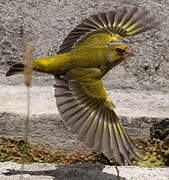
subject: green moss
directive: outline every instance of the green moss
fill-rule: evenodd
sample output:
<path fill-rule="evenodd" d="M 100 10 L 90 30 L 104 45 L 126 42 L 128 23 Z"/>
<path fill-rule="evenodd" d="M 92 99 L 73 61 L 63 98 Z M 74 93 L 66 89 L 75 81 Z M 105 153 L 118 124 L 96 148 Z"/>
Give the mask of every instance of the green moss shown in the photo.
<path fill-rule="evenodd" d="M 54 150 L 47 148 L 43 146 L 33 144 L 30 140 L 29 143 L 25 143 L 25 141 L 21 138 L 16 138 L 12 139 L 8 138 L 0 138 L 0 162 L 11 161 L 21 163 L 44 162 L 48 163 L 65 164 L 71 164 L 79 162 L 87 162 L 98 163 L 106 165 L 117 165 L 116 161 L 113 159 L 109 159 L 102 154 L 93 153 L 89 155 L 77 152 L 73 154 L 69 155 L 64 154 L 60 151 L 58 150 Z M 141 139 L 139 139 L 135 140 L 135 142 L 140 149 L 145 153 L 145 155 L 142 161 L 138 162 L 134 162 L 134 165 L 140 166 L 153 167 L 162 167 L 169 166 L 169 150 L 163 147 L 163 143 L 161 140 L 155 139 L 149 139 L 145 140 Z"/>
<path fill-rule="evenodd" d="M 11 161 L 21 163 L 44 162 L 48 163 L 65 164 L 72 164 L 78 162 L 88 162 L 93 160 L 94 155 L 87 155 L 80 153 L 71 154 L 71 155 L 64 154 L 60 151 L 47 148 L 41 145 L 37 145 L 33 144 L 30 140 L 27 144 L 22 138 L 0 138 L 0 162 Z"/>
<path fill-rule="evenodd" d="M 142 161 L 138 162 L 135 162 L 134 164 L 139 166 L 154 167 L 162 167 L 169 166 L 168 162 L 169 154 L 169 149 L 165 149 L 163 145 L 164 143 L 163 141 L 158 139 L 153 138 L 151 139 L 152 138 L 145 140 L 141 139 L 137 139 L 135 142 L 136 144 L 144 153 L 145 154 Z"/>

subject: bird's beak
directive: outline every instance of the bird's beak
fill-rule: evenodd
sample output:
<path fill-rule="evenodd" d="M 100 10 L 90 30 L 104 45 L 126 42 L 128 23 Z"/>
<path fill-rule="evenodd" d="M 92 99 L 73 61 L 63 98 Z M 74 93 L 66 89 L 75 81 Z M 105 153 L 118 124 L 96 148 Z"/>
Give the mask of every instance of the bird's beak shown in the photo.
<path fill-rule="evenodd" d="M 128 48 L 125 50 L 125 52 L 123 56 L 124 59 L 134 56 L 134 54 L 132 50 Z"/>

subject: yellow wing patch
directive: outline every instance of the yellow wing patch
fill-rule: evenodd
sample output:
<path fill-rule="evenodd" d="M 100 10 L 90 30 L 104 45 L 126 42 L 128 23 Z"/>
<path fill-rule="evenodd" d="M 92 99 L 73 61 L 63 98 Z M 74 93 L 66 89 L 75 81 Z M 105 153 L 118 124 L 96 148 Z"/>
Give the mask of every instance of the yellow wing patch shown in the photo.
<path fill-rule="evenodd" d="M 155 27 L 158 23 L 156 20 L 155 16 L 149 14 L 149 10 L 148 12 L 145 8 L 137 7 L 124 7 L 118 9 L 103 13 L 100 13 L 96 15 L 93 15 L 86 19 L 82 21 L 82 23 L 75 27 L 68 35 L 64 40 L 61 46 L 60 47 L 59 54 L 64 53 L 70 52 L 74 49 L 80 48 L 85 46 L 90 47 L 105 47 L 109 43 L 112 41 L 119 41 L 124 37 L 138 34 L 142 32 L 146 31 Z"/>

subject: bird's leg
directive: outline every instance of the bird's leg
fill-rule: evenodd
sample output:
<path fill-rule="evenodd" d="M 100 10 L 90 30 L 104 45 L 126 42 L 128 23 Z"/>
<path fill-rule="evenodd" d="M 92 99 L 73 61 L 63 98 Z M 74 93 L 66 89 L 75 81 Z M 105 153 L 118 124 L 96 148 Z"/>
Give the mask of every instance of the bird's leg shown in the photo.
<path fill-rule="evenodd" d="M 117 172 L 117 179 L 120 180 L 120 178 L 118 166 L 115 166 L 115 168 Z"/>

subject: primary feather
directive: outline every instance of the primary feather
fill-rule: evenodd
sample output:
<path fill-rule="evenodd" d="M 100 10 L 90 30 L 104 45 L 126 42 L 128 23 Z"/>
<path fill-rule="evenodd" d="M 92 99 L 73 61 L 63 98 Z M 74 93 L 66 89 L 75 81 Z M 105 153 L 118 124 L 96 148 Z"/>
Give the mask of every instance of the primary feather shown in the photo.
<path fill-rule="evenodd" d="M 125 160 L 128 164 L 132 164 L 130 158 L 132 157 L 137 160 L 139 159 L 136 154 L 136 152 L 141 153 L 141 152 L 133 143 L 123 128 L 116 115 L 113 109 L 114 105 L 104 88 L 103 84 L 101 80 L 97 80 L 93 81 L 94 76 L 95 78 L 99 70 L 94 68 L 92 69 L 81 69 L 81 71 L 86 71 L 86 74 L 88 74 L 90 70 L 90 75 L 93 74 L 93 77 L 90 79 L 85 78 L 84 81 L 79 81 L 80 68 L 78 71 L 69 72 L 68 74 L 61 77 L 56 77 L 55 94 L 58 109 L 61 114 L 61 116 L 65 121 L 66 125 L 70 127 L 72 133 L 76 134 L 79 140 L 83 141 L 86 145 L 92 149 L 97 152 L 103 152 L 106 157 L 110 158 L 114 157 L 119 164 L 124 165 Z M 89 86 L 91 88 L 86 91 L 86 87 L 88 89 Z M 73 80 L 71 79 L 73 75 Z M 97 96 L 98 92 L 100 94 Z"/>
<path fill-rule="evenodd" d="M 93 15 L 86 19 L 81 22 L 83 23 L 80 24 L 70 32 L 64 40 L 58 52 L 58 54 L 62 53 L 66 53 L 76 49 L 81 48 L 85 46 L 92 47 L 90 46 L 99 47 L 104 47 L 111 41 L 119 41 L 124 37 L 135 35 L 148 30 L 156 26 L 158 23 L 156 20 L 155 16 L 150 15 L 148 10 L 142 7 L 125 7 L 103 13 L 100 13 L 96 15 Z"/>

